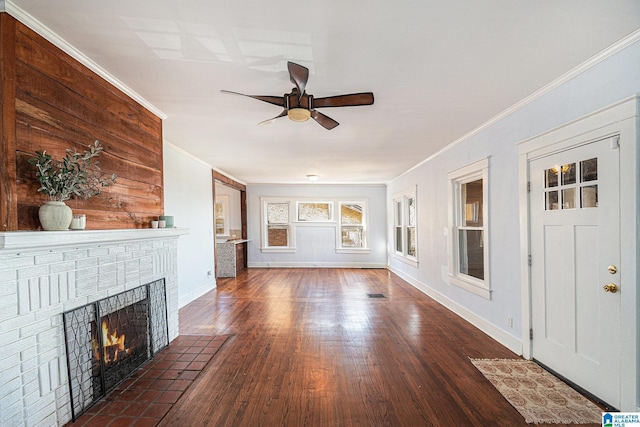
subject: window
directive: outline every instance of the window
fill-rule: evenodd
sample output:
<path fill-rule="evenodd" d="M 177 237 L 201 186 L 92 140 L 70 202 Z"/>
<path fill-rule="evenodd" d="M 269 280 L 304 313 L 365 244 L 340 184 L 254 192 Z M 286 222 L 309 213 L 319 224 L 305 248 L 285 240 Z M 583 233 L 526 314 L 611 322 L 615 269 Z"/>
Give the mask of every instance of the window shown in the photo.
<path fill-rule="evenodd" d="M 263 248 L 266 249 L 272 248 L 278 250 L 286 250 L 293 247 L 293 237 L 291 232 L 290 215 L 290 202 L 264 202 L 264 216 L 266 224 L 263 237 Z"/>
<path fill-rule="evenodd" d="M 307 227 L 330 227 L 335 229 L 335 249 L 337 253 L 361 253 L 369 251 L 368 246 L 367 215 L 367 201 L 358 199 L 345 201 L 333 199 L 323 200 L 284 198 L 266 198 L 261 198 L 262 210 L 262 244 L 261 251 L 266 252 L 295 252 L 296 248 L 295 242 L 296 228 Z"/>
<path fill-rule="evenodd" d="M 394 210 L 394 254 L 413 265 L 417 266 L 417 206 L 415 190 L 405 192 L 395 195 L 393 202 Z"/>
<path fill-rule="evenodd" d="M 312 222 L 324 222 L 333 220 L 332 213 L 333 202 L 297 202 L 297 221 L 301 222 L 305 221 Z"/>
<path fill-rule="evenodd" d="M 451 283 L 488 299 L 490 298 L 489 274 L 488 234 L 488 158 L 474 163 L 452 172 L 448 176 L 450 189 L 449 194 L 449 228 L 451 232 L 449 237 L 450 251 L 449 271 Z"/>
<path fill-rule="evenodd" d="M 216 196 L 215 203 L 215 232 L 216 236 L 229 236 L 230 233 L 229 228 L 229 195 L 220 195 Z"/>
<path fill-rule="evenodd" d="M 366 217 L 366 202 L 362 201 L 356 202 L 342 202 L 338 202 L 339 208 L 339 224 L 337 228 L 338 232 L 338 248 L 357 251 L 367 248 Z"/>
<path fill-rule="evenodd" d="M 545 170 L 544 176 L 545 192 L 545 210 L 568 210 L 588 208 L 594 208 L 598 206 L 598 184 L 597 186 L 598 173 L 597 158 L 592 158 L 576 163 L 570 163 L 561 166 L 557 165 Z"/>

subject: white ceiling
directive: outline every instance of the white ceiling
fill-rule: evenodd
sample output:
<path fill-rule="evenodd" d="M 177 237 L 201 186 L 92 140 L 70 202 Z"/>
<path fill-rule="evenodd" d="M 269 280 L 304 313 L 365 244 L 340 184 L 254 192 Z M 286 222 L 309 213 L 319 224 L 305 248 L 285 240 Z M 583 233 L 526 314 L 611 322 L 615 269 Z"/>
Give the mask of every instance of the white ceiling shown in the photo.
<path fill-rule="evenodd" d="M 164 139 L 244 183 L 306 183 L 306 174 L 319 174 L 319 183 L 386 183 L 631 33 L 640 28 L 640 2 L 636 0 L 399 0 L 247 1 L 198 0 L 6 0 L 6 9 L 24 11 L 165 114 Z M 249 98 L 220 94 L 221 89 L 256 95 L 283 95 L 292 89 L 285 63 L 289 60 L 311 68 L 307 91 L 317 97 L 367 91 L 375 93 L 375 105 L 319 109 L 341 124 L 329 132 L 312 120 L 297 124 L 284 117 L 265 127 L 256 124 L 280 113 L 281 108 Z"/>

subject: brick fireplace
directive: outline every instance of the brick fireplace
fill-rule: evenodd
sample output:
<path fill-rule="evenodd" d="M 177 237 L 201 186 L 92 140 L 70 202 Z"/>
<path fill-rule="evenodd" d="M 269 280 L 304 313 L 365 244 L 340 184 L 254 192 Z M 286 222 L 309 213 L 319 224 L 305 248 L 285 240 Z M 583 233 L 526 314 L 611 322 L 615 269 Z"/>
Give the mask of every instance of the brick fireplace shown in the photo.
<path fill-rule="evenodd" d="M 164 280 L 166 286 L 167 318 L 169 342 L 178 335 L 177 241 L 179 235 L 188 233 L 186 229 L 131 229 L 127 230 L 92 230 L 53 232 L 32 231 L 0 233 L 0 385 L 0 426 L 40 426 L 63 425 L 72 419 L 62 313 L 158 280 Z"/>

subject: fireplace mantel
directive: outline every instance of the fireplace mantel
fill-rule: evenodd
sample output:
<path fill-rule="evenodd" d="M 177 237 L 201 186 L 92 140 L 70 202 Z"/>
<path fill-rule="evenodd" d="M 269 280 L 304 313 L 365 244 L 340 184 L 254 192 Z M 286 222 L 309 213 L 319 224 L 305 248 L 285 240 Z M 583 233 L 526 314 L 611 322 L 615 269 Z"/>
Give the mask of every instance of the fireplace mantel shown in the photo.
<path fill-rule="evenodd" d="M 118 229 L 96 230 L 50 231 L 24 231 L 0 232 L 0 251 L 57 248 L 65 246 L 88 245 L 93 245 L 105 243 L 152 239 L 157 238 L 165 238 L 188 234 L 188 228 L 172 228 L 154 229 L 148 228 L 146 229 Z"/>

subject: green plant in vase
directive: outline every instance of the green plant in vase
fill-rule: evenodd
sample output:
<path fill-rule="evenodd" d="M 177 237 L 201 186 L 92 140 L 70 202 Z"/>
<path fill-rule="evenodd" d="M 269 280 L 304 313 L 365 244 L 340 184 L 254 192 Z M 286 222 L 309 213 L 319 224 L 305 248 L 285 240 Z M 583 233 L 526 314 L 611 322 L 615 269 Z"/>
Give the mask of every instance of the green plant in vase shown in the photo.
<path fill-rule="evenodd" d="M 27 161 L 36 168 L 36 176 L 40 186 L 37 191 L 46 194 L 50 200 L 40 207 L 39 214 L 42 227 L 46 230 L 67 230 L 71 222 L 72 216 L 71 210 L 64 201 L 74 198 L 88 199 L 100 194 L 103 188 L 115 183 L 117 176 L 113 174 L 109 176 L 103 173 L 98 165 L 98 156 L 102 153 L 103 148 L 97 139 L 86 151 L 80 152 L 74 149 L 67 149 L 64 157 L 60 160 L 53 159 L 46 151 L 36 151 L 34 156 Z"/>

